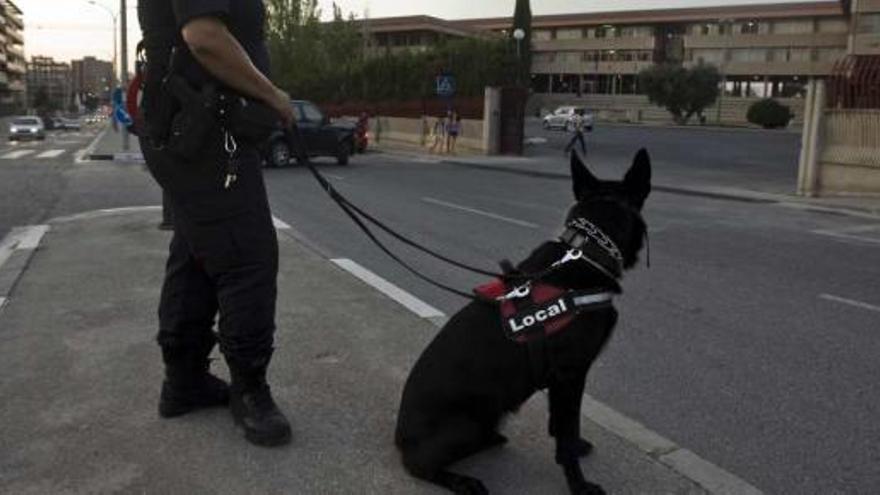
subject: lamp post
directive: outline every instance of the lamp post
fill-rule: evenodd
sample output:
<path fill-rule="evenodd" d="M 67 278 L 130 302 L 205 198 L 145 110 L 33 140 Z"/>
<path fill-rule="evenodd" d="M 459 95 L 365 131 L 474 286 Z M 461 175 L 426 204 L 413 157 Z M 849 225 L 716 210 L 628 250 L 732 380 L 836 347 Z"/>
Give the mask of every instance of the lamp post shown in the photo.
<path fill-rule="evenodd" d="M 522 42 L 526 34 L 522 28 L 518 28 L 513 31 L 513 36 L 516 41 L 517 51 L 517 84 L 522 86 L 522 51 L 521 46 Z"/>
<path fill-rule="evenodd" d="M 117 27 L 118 17 L 116 13 L 110 8 L 94 0 L 88 0 L 88 3 L 92 5 L 103 9 L 110 14 L 113 21 L 113 58 L 112 62 L 114 77 L 118 77 L 117 66 Z"/>

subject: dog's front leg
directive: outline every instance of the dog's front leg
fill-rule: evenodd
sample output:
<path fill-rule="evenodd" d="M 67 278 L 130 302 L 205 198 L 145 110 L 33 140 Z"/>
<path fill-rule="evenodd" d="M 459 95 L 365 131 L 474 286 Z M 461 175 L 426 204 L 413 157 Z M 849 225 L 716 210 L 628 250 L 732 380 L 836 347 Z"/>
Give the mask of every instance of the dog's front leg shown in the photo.
<path fill-rule="evenodd" d="M 601 487 L 585 480 L 580 464 L 579 459 L 591 452 L 592 445 L 580 437 L 580 424 L 581 402 L 585 386 L 586 370 L 569 374 L 563 378 L 551 378 L 549 389 L 549 402 L 550 410 L 549 431 L 556 441 L 556 461 L 563 469 L 568 484 L 572 493 L 579 495 L 601 495 L 605 493 Z"/>

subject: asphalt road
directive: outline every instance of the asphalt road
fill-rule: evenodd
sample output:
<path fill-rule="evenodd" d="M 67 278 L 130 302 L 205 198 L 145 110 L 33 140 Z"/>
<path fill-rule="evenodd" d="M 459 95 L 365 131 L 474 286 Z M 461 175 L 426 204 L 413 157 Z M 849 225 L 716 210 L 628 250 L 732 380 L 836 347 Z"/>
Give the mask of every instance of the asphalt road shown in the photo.
<path fill-rule="evenodd" d="M 774 205 L 656 193 L 649 199 L 646 215 L 651 228 L 652 269 L 641 266 L 625 279 L 626 294 L 620 301 L 622 317 L 617 334 L 590 377 L 588 393 L 770 493 L 870 493 L 880 485 L 880 426 L 875 422 L 880 405 L 878 328 L 880 324 L 880 221 L 801 211 Z M 399 230 L 455 258 L 491 269 L 501 258 L 523 259 L 534 246 L 560 232 L 562 215 L 573 198 L 568 181 L 375 155 L 359 158 L 347 169 L 326 162 L 324 169 L 341 191 Z M 464 302 L 428 286 L 389 261 L 348 222 L 302 169 L 270 170 L 267 175 L 274 212 L 331 257 L 349 258 L 451 315 Z M 438 279 L 466 290 L 484 281 L 412 253 L 409 258 Z M 626 157 L 615 157 L 620 170 Z M 633 137 L 631 149 L 642 143 Z"/>
<path fill-rule="evenodd" d="M 593 132 L 586 133 L 589 160 L 596 162 L 612 162 L 632 153 L 633 147 L 644 146 L 650 150 L 655 164 L 662 169 L 667 183 L 703 184 L 718 187 L 744 188 L 764 192 L 790 194 L 795 193 L 801 134 L 788 131 L 770 131 L 746 129 L 734 129 L 723 131 L 717 129 L 693 127 L 687 128 L 649 127 L 598 123 Z M 527 155 L 541 157 L 558 157 L 573 135 L 563 131 L 542 129 L 540 120 L 529 118 L 525 132 L 528 137 L 545 139 L 546 143 L 527 147 Z"/>
<path fill-rule="evenodd" d="M 880 408 L 880 340 L 875 336 L 880 323 L 880 221 L 803 211 L 772 204 L 751 203 L 657 192 L 649 199 L 645 215 L 651 227 L 652 269 L 639 266 L 624 282 L 626 292 L 619 302 L 622 318 L 614 339 L 589 378 L 589 394 L 770 493 L 875 493 L 880 481 L 880 427 L 876 422 Z M 403 232 L 460 260 L 491 268 L 502 258 L 523 259 L 535 245 L 557 234 L 572 195 L 568 181 L 378 154 L 357 157 L 348 168 L 325 162 L 321 166 L 345 194 Z M 39 145 L 0 146 L 0 239 L 11 226 L 38 223 L 52 217 L 101 208 L 160 204 L 160 193 L 140 166 L 95 163 L 73 164 L 72 153 L 88 144 L 89 134 L 77 138 L 57 136 Z M 622 173 L 636 148 L 646 145 L 654 155 L 657 178 L 757 188 L 788 187 L 796 158 L 797 135 L 622 127 L 605 127 L 591 135 L 591 163 L 607 175 Z M 266 176 L 274 212 L 328 255 L 353 260 L 450 315 L 464 303 L 427 285 L 390 262 L 351 225 L 302 168 L 268 170 Z M 467 290 L 484 280 L 413 254 L 408 258 L 439 279 Z M 529 150 L 557 169 L 564 168 L 562 153 L 552 141 Z M 44 152 L 63 149 L 55 158 L 37 158 Z M 30 152 L 4 160 L 17 150 Z"/>
<path fill-rule="evenodd" d="M 38 224 L 54 217 L 102 208 L 160 204 L 161 200 L 157 189 L 145 186 L 147 182 L 141 166 L 97 162 L 77 164 L 74 159 L 77 152 L 87 147 L 98 133 L 99 128 L 87 127 L 79 132 L 49 131 L 46 141 L 33 141 L 9 143 L 6 139 L 4 126 L 0 139 L 0 225 L 0 240 L 12 227 Z"/>

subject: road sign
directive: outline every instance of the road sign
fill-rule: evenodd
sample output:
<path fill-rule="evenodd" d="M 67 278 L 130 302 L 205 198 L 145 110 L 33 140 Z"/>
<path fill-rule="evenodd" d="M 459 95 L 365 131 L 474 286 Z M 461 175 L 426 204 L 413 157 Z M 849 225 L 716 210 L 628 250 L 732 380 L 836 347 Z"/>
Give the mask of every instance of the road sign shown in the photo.
<path fill-rule="evenodd" d="M 455 78 L 451 75 L 445 74 L 437 77 L 436 82 L 436 91 L 438 96 L 443 97 L 453 97 L 456 92 L 456 83 Z"/>

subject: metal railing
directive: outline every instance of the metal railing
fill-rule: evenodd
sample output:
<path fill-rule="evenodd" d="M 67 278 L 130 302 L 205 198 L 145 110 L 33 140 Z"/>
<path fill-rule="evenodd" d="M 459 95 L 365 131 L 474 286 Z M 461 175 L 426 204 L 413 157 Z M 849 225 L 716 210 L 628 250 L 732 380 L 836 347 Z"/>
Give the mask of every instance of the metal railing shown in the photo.
<path fill-rule="evenodd" d="M 828 82 L 827 107 L 834 109 L 880 109 L 880 56 L 851 55 L 838 61 Z"/>

